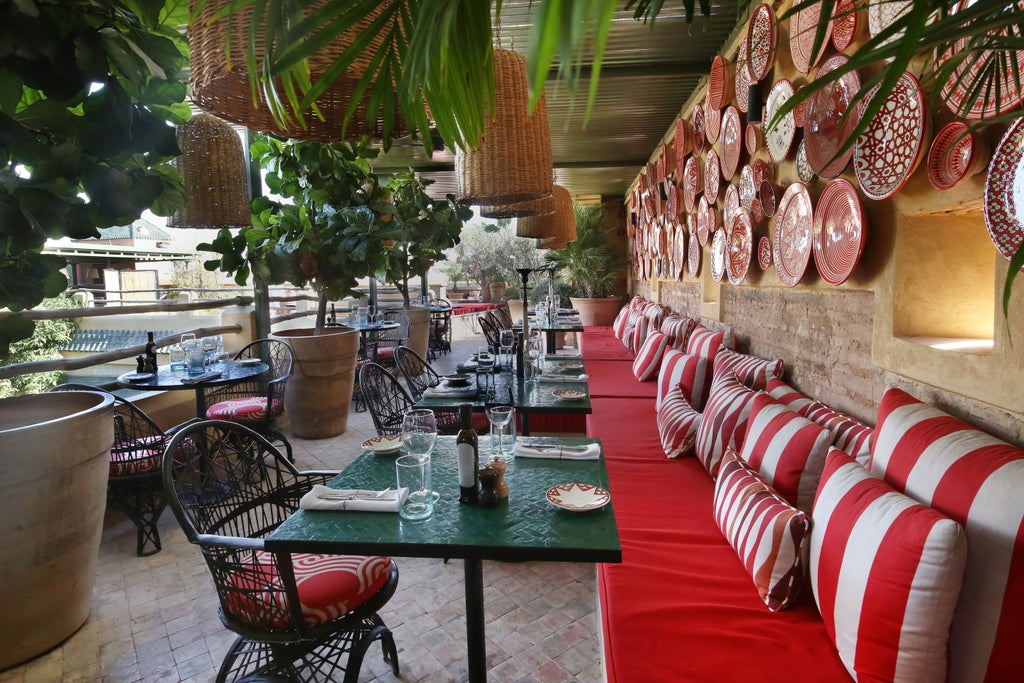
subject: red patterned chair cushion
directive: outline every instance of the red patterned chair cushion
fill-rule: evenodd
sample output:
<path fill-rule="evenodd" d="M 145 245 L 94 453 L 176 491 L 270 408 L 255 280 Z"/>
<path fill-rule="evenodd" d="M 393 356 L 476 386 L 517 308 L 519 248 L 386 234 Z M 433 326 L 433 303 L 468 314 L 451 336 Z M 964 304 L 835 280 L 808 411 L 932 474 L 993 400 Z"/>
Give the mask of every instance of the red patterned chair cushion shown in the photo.
<path fill-rule="evenodd" d="M 675 314 L 666 317 L 662 322 L 660 327 L 660 331 L 668 336 L 670 346 L 676 349 L 682 350 L 686 348 L 686 344 L 691 333 L 698 323 L 690 318 L 683 318 Z"/>
<path fill-rule="evenodd" d="M 785 405 L 799 414 L 803 415 L 805 410 L 814 400 L 794 389 L 780 379 L 769 379 L 765 388 L 766 392 L 777 402 Z"/>
<path fill-rule="evenodd" d="M 799 592 L 803 583 L 804 569 L 802 559 L 804 541 L 809 534 L 810 520 L 805 513 L 792 507 L 733 451 L 729 449 L 723 458 L 715 486 L 714 503 L 714 514 L 717 524 L 750 575 L 761 598 L 772 612 L 786 608 Z"/>
<path fill-rule="evenodd" d="M 961 584 L 969 543 L 960 524 L 902 494 L 868 472 L 847 455 L 833 448 L 828 454 L 813 510 L 809 569 L 815 598 L 829 633 L 847 670 L 857 681 L 914 681 L 924 683 L 947 680 L 947 642 Z M 982 628 L 982 622 L 974 622 L 973 628 Z"/>
<path fill-rule="evenodd" d="M 276 399 L 271 402 L 271 408 L 268 415 L 267 406 L 267 399 L 263 397 L 252 396 L 229 399 L 213 405 L 208 408 L 206 415 L 207 419 L 219 419 L 237 422 L 252 422 L 265 420 L 279 415 L 283 410 L 283 403 Z"/>
<path fill-rule="evenodd" d="M 834 438 L 833 445 L 840 450 L 854 457 L 861 465 L 868 467 L 870 460 L 870 442 L 873 432 L 872 428 L 818 401 L 813 401 L 801 411 L 804 416 L 832 432 Z"/>
<path fill-rule="evenodd" d="M 306 626 L 317 626 L 339 618 L 362 605 L 375 594 L 387 581 L 391 571 L 391 561 L 389 557 L 310 554 L 292 554 L 292 559 L 301 610 Z M 288 628 L 287 601 L 274 557 L 271 553 L 256 550 L 251 557 L 252 564 L 246 566 L 246 571 L 236 573 L 231 577 L 236 591 L 221 593 L 225 609 L 244 622 L 260 628 L 279 630 Z"/>
<path fill-rule="evenodd" d="M 727 449 L 740 450 L 742 446 L 752 401 L 756 393 L 738 381 L 733 373 L 727 373 L 713 380 L 709 398 L 704 409 L 696 437 L 696 455 L 712 477 L 716 479 L 722 457 Z"/>
<path fill-rule="evenodd" d="M 682 392 L 690 404 L 699 409 L 703 406 L 704 388 L 708 378 L 708 362 L 703 358 L 689 355 L 675 349 L 669 348 L 664 354 L 659 375 L 656 408 L 660 407 L 662 400 L 672 386 L 681 385 Z"/>
<path fill-rule="evenodd" d="M 381 346 L 376 349 L 375 353 L 377 361 L 384 360 L 388 360 L 393 359 L 396 347 L 390 346 Z"/>
<path fill-rule="evenodd" d="M 759 392 L 752 400 L 746 432 L 740 456 L 756 471 L 790 504 L 810 514 L 827 451 L 833 439 L 831 432 L 777 403 L 765 393 Z"/>
<path fill-rule="evenodd" d="M 1024 451 L 980 431 L 970 425 L 916 399 L 898 389 L 888 389 L 881 399 L 872 447 L 871 470 L 895 488 L 960 523 L 966 532 L 968 555 L 961 594 L 950 636 L 950 681 L 1021 681 L 1020 643 L 1024 635 L 1024 583 L 1021 579 L 1024 543 Z"/>
<path fill-rule="evenodd" d="M 141 438 L 129 443 L 116 443 L 112 446 L 110 456 L 109 475 L 113 477 L 138 475 L 157 470 L 161 467 L 165 448 L 170 437 L 158 434 Z M 192 443 L 187 440 L 181 443 L 175 454 L 175 459 L 180 461 L 186 458 L 192 451 Z"/>
<path fill-rule="evenodd" d="M 751 388 L 757 390 L 765 389 L 769 380 L 781 377 L 783 370 L 783 359 L 766 360 L 752 355 L 738 353 L 728 348 L 720 348 L 714 357 L 713 366 L 713 373 L 718 374 L 733 371 L 741 382 Z"/>
<path fill-rule="evenodd" d="M 675 385 L 669 390 L 657 412 L 657 422 L 663 450 L 668 458 L 675 458 L 693 455 L 697 431 L 702 415 L 692 407 L 686 399 L 679 386 Z"/>
<path fill-rule="evenodd" d="M 662 363 L 663 356 L 668 345 L 668 337 L 660 332 L 652 332 L 648 336 L 636 356 L 633 363 L 633 372 L 638 381 L 645 381 L 653 379 L 657 376 Z"/>

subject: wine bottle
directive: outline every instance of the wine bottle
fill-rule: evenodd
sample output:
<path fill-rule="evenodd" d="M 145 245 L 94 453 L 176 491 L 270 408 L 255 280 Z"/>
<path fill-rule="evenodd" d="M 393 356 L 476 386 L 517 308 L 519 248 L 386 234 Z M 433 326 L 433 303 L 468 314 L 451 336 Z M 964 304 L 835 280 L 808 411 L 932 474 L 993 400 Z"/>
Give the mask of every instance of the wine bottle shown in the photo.
<path fill-rule="evenodd" d="M 478 482 L 479 457 L 478 436 L 472 425 L 471 404 L 465 403 L 460 405 L 460 417 L 461 427 L 456 439 L 459 487 L 460 487 L 459 503 L 477 503 L 479 499 Z"/>
<path fill-rule="evenodd" d="M 157 365 L 156 348 L 154 342 L 154 333 L 151 331 L 147 333 L 147 342 L 145 348 L 145 353 L 146 363 L 149 372 L 157 373 Z"/>

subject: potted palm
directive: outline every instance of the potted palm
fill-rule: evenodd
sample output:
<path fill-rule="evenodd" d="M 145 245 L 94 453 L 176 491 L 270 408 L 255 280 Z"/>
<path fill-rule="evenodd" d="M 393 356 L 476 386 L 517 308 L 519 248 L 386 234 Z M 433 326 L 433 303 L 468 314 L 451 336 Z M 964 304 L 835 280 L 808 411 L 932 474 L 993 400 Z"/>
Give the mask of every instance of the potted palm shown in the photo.
<path fill-rule="evenodd" d="M 582 206 L 574 204 L 577 238 L 562 249 L 548 251 L 547 259 L 555 268 L 559 278 L 571 287 L 570 301 L 580 314 L 583 326 L 611 325 L 621 305 L 621 297 L 612 295 L 623 286 L 623 270 L 627 263 L 626 251 L 611 239 L 614 228 L 609 223 L 603 207 L 599 205 Z"/>
<path fill-rule="evenodd" d="M 266 181 L 270 191 L 288 201 L 259 197 L 252 202 L 253 225 L 236 235 L 222 229 L 212 243 L 200 244 L 198 248 L 220 254 L 220 259 L 206 261 L 205 268 L 233 274 L 237 284 L 244 285 L 251 274 L 267 284 L 290 283 L 298 287 L 309 286 L 319 295 L 315 327 L 274 333 L 291 344 L 296 364 L 286 390 L 285 403 L 294 433 L 303 438 L 324 438 L 345 433 L 351 400 L 359 334 L 347 326 L 326 328 L 327 302 L 357 295 L 358 280 L 384 269 L 388 255 L 383 242 L 400 238 L 400 229 L 392 219 L 393 208 L 387 190 L 379 183 L 366 158 L 371 152 L 365 144 L 286 141 L 260 134 L 251 145 L 251 156 L 267 170 Z"/>

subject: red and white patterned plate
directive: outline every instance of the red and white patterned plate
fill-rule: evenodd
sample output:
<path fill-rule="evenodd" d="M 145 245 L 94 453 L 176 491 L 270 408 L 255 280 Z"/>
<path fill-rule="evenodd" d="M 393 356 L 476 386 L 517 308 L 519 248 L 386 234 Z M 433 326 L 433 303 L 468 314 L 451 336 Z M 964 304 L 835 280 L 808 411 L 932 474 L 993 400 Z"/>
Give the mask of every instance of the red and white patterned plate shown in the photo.
<path fill-rule="evenodd" d="M 984 196 L 985 221 L 990 236 L 998 251 L 1010 260 L 1024 241 L 1024 119 L 1018 119 L 1007 131 L 998 145 L 989 167 Z"/>
<path fill-rule="evenodd" d="M 766 271 L 770 268 L 772 261 L 772 251 L 771 240 L 766 236 L 762 236 L 758 242 L 758 263 L 762 271 Z"/>
<path fill-rule="evenodd" d="M 778 205 L 778 193 L 777 188 L 771 180 L 765 179 L 758 186 L 758 191 L 757 196 L 758 202 L 762 209 L 764 216 L 769 218 L 774 216 Z"/>
<path fill-rule="evenodd" d="M 717 201 L 719 191 L 722 178 L 720 160 L 717 151 L 713 148 L 708 150 L 705 160 L 704 175 L 704 195 L 709 203 L 713 203 Z"/>
<path fill-rule="evenodd" d="M 838 0 L 833 8 L 832 23 L 832 42 L 837 51 L 843 51 L 851 44 L 857 32 L 858 18 L 858 10 L 854 0 Z"/>
<path fill-rule="evenodd" d="M 871 199 L 882 200 L 891 197 L 900 190 L 917 167 L 923 155 L 925 130 L 927 122 L 925 98 L 916 78 L 908 72 L 904 72 L 879 111 L 855 144 L 853 160 L 856 177 L 866 196 Z"/>
<path fill-rule="evenodd" d="M 702 247 L 695 233 L 695 219 L 690 225 L 690 236 L 688 248 L 687 271 L 691 277 L 695 277 L 699 274 L 702 252 Z"/>
<path fill-rule="evenodd" d="M 746 113 L 748 109 L 749 88 L 751 84 L 751 79 L 748 67 L 748 46 L 747 37 L 745 34 L 737 53 L 736 63 L 734 69 L 734 90 L 738 107 L 740 111 Z"/>
<path fill-rule="evenodd" d="M 715 214 L 716 210 L 707 200 L 706 196 L 702 195 L 698 201 L 697 216 L 697 227 L 698 241 L 702 247 L 707 245 L 710 236 L 716 227 L 717 218 Z"/>
<path fill-rule="evenodd" d="M 704 107 L 705 139 L 706 144 L 711 145 L 715 144 L 718 140 L 721 132 L 722 117 L 721 110 L 713 107 L 705 99 Z"/>
<path fill-rule="evenodd" d="M 760 124 L 752 123 L 747 123 L 745 129 L 744 142 L 746 150 L 749 156 L 753 157 L 757 152 L 761 144 L 762 138 L 762 134 Z"/>
<path fill-rule="evenodd" d="M 546 497 L 549 502 L 562 509 L 572 512 L 583 512 L 595 510 L 602 508 L 610 502 L 610 492 L 594 484 L 574 482 L 556 485 L 547 490 Z"/>
<path fill-rule="evenodd" d="M 700 154 L 704 149 L 706 138 L 705 111 L 701 105 L 696 105 L 691 115 L 691 126 L 693 154 L 695 156 Z"/>
<path fill-rule="evenodd" d="M 725 276 L 728 246 L 728 238 L 725 230 L 717 230 L 712 237 L 711 260 L 711 273 L 713 281 L 721 283 Z"/>
<path fill-rule="evenodd" d="M 747 212 L 740 209 L 733 218 L 729 231 L 726 258 L 727 273 L 730 283 L 737 285 L 741 284 L 745 277 L 751 261 L 753 244 L 753 235 L 751 219 Z"/>
<path fill-rule="evenodd" d="M 673 274 L 677 282 L 681 280 L 686 267 L 687 257 L 686 232 L 682 225 L 676 225 L 674 234 L 672 260 L 673 266 Z"/>
<path fill-rule="evenodd" d="M 738 192 L 739 203 L 744 209 L 750 210 L 752 201 L 757 192 L 757 186 L 754 179 L 754 171 L 752 165 L 745 165 L 741 170 Z"/>
<path fill-rule="evenodd" d="M 810 183 L 817 178 L 807 159 L 806 148 L 806 140 L 801 140 L 797 147 L 796 160 L 795 162 L 797 174 L 800 181 L 804 183 Z"/>
<path fill-rule="evenodd" d="M 733 76 L 727 63 L 721 55 L 716 55 L 712 61 L 709 77 L 707 98 L 709 108 L 720 110 L 732 99 L 734 85 Z"/>
<path fill-rule="evenodd" d="M 867 239 L 867 232 L 864 213 L 855 188 L 847 179 L 839 178 L 829 182 L 819 198 L 814 213 L 814 256 L 817 269 L 823 280 L 830 285 L 840 285 L 848 279 L 857 265 Z"/>
<path fill-rule="evenodd" d="M 697 203 L 697 198 L 703 190 L 701 175 L 701 168 L 699 158 L 695 155 L 691 155 L 685 162 L 683 177 L 683 203 L 684 207 L 688 213 L 692 213 L 696 209 Z"/>
<path fill-rule="evenodd" d="M 395 452 L 402 448 L 402 442 L 401 435 L 381 435 L 364 440 L 361 445 L 364 450 L 368 450 L 378 454 L 385 454 Z"/>
<path fill-rule="evenodd" d="M 794 107 L 793 112 L 794 125 L 799 128 L 803 128 L 805 124 L 807 107 L 808 100 L 805 99 L 799 104 Z M 795 94 L 805 87 L 805 83 L 795 87 Z"/>
<path fill-rule="evenodd" d="M 985 156 L 974 133 L 970 132 L 967 125 L 957 120 L 943 127 L 936 135 L 930 147 L 928 158 L 928 175 L 930 183 L 937 189 L 942 190 L 950 189 L 967 177 L 978 171 L 984 165 Z"/>
<path fill-rule="evenodd" d="M 813 204 L 806 186 L 798 182 L 790 185 L 783 194 L 776 217 L 773 244 L 773 258 L 778 276 L 783 285 L 792 287 L 799 283 L 804 274 L 812 252 L 813 232 Z"/>
<path fill-rule="evenodd" d="M 759 82 L 766 77 L 774 62 L 778 38 L 778 28 L 774 12 L 768 4 L 760 3 L 754 9 L 749 20 L 747 33 L 748 49 L 748 69 L 752 82 Z"/>
<path fill-rule="evenodd" d="M 688 155 L 692 148 L 692 138 L 687 121 L 680 116 L 676 122 L 676 127 L 674 135 L 674 150 L 676 157 L 676 165 L 677 173 L 681 173 Z"/>
<path fill-rule="evenodd" d="M 790 27 L 789 46 L 794 66 L 799 72 L 805 74 L 815 67 L 823 56 L 829 43 L 833 28 L 831 17 L 827 22 L 822 42 L 817 52 L 816 57 L 812 60 L 813 49 L 818 29 L 821 22 L 821 0 L 796 12 L 790 19 Z"/>
<path fill-rule="evenodd" d="M 913 0 L 868 0 L 868 30 L 872 37 L 879 35 L 883 30 L 904 14 L 910 11 L 913 5 Z M 886 45 L 901 38 L 903 32 L 898 32 L 885 40 L 881 45 Z"/>
<path fill-rule="evenodd" d="M 730 225 L 734 217 L 741 207 L 740 202 L 738 189 L 736 185 L 729 183 L 726 187 L 723 204 L 723 221 L 724 225 Z"/>
<path fill-rule="evenodd" d="M 825 178 L 833 178 L 842 173 L 853 154 L 852 145 L 844 152 L 839 152 L 850 137 L 862 114 L 863 100 L 851 109 L 851 103 L 860 88 L 859 76 L 855 70 L 847 73 L 809 98 L 804 132 L 807 159 L 816 174 Z M 849 58 L 843 54 L 836 54 L 827 59 L 818 71 L 815 78 L 820 78 L 843 65 Z"/>
<path fill-rule="evenodd" d="M 733 105 L 727 106 L 723 115 L 721 136 L 720 140 L 721 156 L 721 171 L 723 178 L 727 181 L 732 179 L 737 170 L 744 145 L 744 134 L 739 112 Z"/>
<path fill-rule="evenodd" d="M 778 164 L 785 160 L 791 147 L 795 132 L 793 113 L 789 112 L 778 121 L 774 123 L 776 115 L 784 103 L 791 98 L 794 92 L 791 82 L 785 79 L 780 79 L 773 86 L 767 98 L 765 115 L 766 123 L 766 146 L 772 161 Z"/>

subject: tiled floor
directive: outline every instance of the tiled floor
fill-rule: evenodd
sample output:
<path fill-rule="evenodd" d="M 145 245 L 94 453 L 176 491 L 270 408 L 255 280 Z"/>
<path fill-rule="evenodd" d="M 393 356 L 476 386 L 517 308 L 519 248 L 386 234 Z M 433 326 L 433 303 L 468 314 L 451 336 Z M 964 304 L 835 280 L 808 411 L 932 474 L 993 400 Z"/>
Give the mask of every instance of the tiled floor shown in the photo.
<path fill-rule="evenodd" d="M 101 549 L 92 613 L 85 625 L 61 646 L 25 665 L 0 673 L 0 683 L 65 681 L 161 682 L 211 682 L 234 635 L 224 628 L 217 615 L 217 599 L 205 564 L 196 548 L 188 544 L 169 509 L 159 523 L 164 550 L 148 558 L 135 557 L 135 527 L 118 513 L 108 513 Z M 602 680 L 594 565 L 570 563 L 484 563 L 489 680 L 497 683 L 564 682 L 594 683 Z M 398 644 L 402 675 L 396 680 L 375 645 L 365 660 L 360 681 L 448 682 L 466 679 L 463 569 L 460 561 L 398 558 L 401 575 L 397 592 L 381 612 Z M 374 432 L 368 413 L 351 413 L 347 433 L 330 440 L 292 440 L 299 469 L 342 468 L 359 453 L 359 444 Z M 457 341 L 453 353 L 441 358 L 436 366 L 446 372 L 455 360 L 474 351 L 480 340 Z"/>

